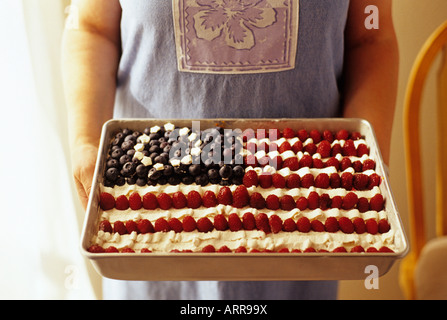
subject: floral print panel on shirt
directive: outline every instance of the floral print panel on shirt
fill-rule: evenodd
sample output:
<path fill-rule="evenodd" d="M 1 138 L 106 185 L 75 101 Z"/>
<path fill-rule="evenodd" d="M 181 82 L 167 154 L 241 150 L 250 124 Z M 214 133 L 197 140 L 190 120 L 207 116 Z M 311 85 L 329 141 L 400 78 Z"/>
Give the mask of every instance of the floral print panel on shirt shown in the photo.
<path fill-rule="evenodd" d="M 230 74 L 273 72 L 294 69 L 298 37 L 299 0 L 173 0 L 173 11 L 178 63 L 178 70 L 186 72 L 213 73 L 223 73 Z"/>

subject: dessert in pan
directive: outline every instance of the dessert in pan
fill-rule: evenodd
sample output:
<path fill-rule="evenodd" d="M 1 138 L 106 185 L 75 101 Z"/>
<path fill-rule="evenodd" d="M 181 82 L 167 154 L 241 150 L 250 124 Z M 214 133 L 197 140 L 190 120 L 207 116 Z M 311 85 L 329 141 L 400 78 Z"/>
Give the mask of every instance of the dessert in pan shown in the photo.
<path fill-rule="evenodd" d="M 295 254 L 316 253 L 366 255 L 373 253 L 392 253 L 401 250 L 395 240 L 396 231 L 390 222 L 386 204 L 387 197 L 382 191 L 383 176 L 377 170 L 377 158 L 370 154 L 371 146 L 359 131 L 344 129 L 303 128 L 290 124 L 283 128 L 253 128 L 241 130 L 222 126 L 211 126 L 199 131 L 193 126 L 178 126 L 170 122 L 147 125 L 142 131 L 127 127 L 120 128 L 107 143 L 107 152 L 102 169 L 99 190 L 99 221 L 87 249 L 91 253 L 177 254 L 188 253 L 284 253 Z"/>

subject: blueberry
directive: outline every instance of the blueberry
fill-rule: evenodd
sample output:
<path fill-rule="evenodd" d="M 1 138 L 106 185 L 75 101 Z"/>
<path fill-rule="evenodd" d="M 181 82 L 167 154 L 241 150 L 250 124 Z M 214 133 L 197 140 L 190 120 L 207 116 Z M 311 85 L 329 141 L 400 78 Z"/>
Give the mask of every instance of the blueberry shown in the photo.
<path fill-rule="evenodd" d="M 235 167 L 234 165 L 233 171 L 233 175 L 236 177 L 243 177 L 244 173 L 244 168 L 240 165 L 236 165 Z"/>
<path fill-rule="evenodd" d="M 226 180 L 230 178 L 232 174 L 232 167 L 229 165 L 223 165 L 219 170 L 219 174 L 222 178 Z"/>
<path fill-rule="evenodd" d="M 132 161 L 132 157 L 127 154 L 122 155 L 119 159 L 119 162 L 122 166 L 123 165 L 128 162 Z"/>
<path fill-rule="evenodd" d="M 126 140 L 121 144 L 121 148 L 125 151 L 132 149 L 135 145 L 135 141 L 130 139 L 128 140 L 126 142 Z"/>
<path fill-rule="evenodd" d="M 107 179 L 106 180 L 105 178 L 103 182 L 104 186 L 109 187 L 114 187 L 115 185 L 115 183 Z"/>
<path fill-rule="evenodd" d="M 107 168 L 117 168 L 119 167 L 119 163 L 118 160 L 112 158 L 108 160 L 106 164 Z"/>
<path fill-rule="evenodd" d="M 148 178 L 154 181 L 159 179 L 162 175 L 162 172 L 158 170 L 155 168 L 151 168 L 148 173 Z"/>
<path fill-rule="evenodd" d="M 115 182 L 116 185 L 118 186 L 122 186 L 124 185 L 126 181 L 124 177 L 122 176 L 118 176 L 118 177 Z"/>
<path fill-rule="evenodd" d="M 209 169 L 207 173 L 210 180 L 213 179 L 219 179 L 220 177 L 218 170 L 217 170 L 213 168 Z"/>
<path fill-rule="evenodd" d="M 209 181 L 208 176 L 207 174 L 201 174 L 195 177 L 195 183 L 199 185 L 203 186 L 207 185 Z"/>
<path fill-rule="evenodd" d="M 189 175 L 186 175 L 181 178 L 183 179 L 181 179 L 183 184 L 188 185 L 192 184 L 194 182 L 194 178 L 193 177 Z"/>
<path fill-rule="evenodd" d="M 132 176 L 135 173 L 136 165 L 134 162 L 127 162 L 123 165 L 122 172 L 123 176 L 128 177 Z"/>
<path fill-rule="evenodd" d="M 114 139 L 112 143 L 113 146 L 120 145 L 121 145 L 124 140 L 124 134 L 121 132 L 120 132 L 116 134 Z"/>
<path fill-rule="evenodd" d="M 160 156 L 155 157 L 154 160 L 155 163 L 167 164 L 167 161 L 165 157 L 158 155 Z"/>
<path fill-rule="evenodd" d="M 126 183 L 129 185 L 133 185 L 135 184 L 137 179 L 134 177 L 127 177 L 126 179 Z"/>
<path fill-rule="evenodd" d="M 168 183 L 171 185 L 176 185 L 180 184 L 181 180 L 178 176 L 174 175 L 168 177 Z"/>
<path fill-rule="evenodd" d="M 188 170 L 189 174 L 193 175 L 191 176 L 196 176 L 200 174 L 201 172 L 201 168 L 199 164 L 193 164 L 191 165 L 190 165 Z"/>
<path fill-rule="evenodd" d="M 111 157 L 114 159 L 119 159 L 124 153 L 124 151 L 120 148 L 116 148 L 112 150 Z"/>
<path fill-rule="evenodd" d="M 168 183 L 168 179 L 167 178 L 162 176 L 163 177 L 160 177 L 157 181 L 158 184 L 162 185 L 166 185 Z"/>
<path fill-rule="evenodd" d="M 174 174 L 174 169 L 172 165 L 166 164 L 164 167 L 163 174 L 166 176 L 170 176 Z"/>
<path fill-rule="evenodd" d="M 106 170 L 105 177 L 109 180 L 113 182 L 117 179 L 119 174 L 119 170 L 117 168 L 113 167 Z"/>
<path fill-rule="evenodd" d="M 145 186 L 147 183 L 147 178 L 145 177 L 138 177 L 136 180 L 136 184 L 139 186 Z"/>
<path fill-rule="evenodd" d="M 146 165 L 140 164 L 138 165 L 137 166 L 135 171 L 137 175 L 137 176 L 142 178 L 143 177 L 147 177 L 148 171 L 148 167 L 144 166 Z"/>

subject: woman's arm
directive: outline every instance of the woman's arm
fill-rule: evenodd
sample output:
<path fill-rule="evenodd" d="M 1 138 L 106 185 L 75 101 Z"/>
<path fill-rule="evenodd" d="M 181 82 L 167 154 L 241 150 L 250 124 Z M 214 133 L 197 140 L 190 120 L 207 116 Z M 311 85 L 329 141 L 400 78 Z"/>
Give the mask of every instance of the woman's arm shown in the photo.
<path fill-rule="evenodd" d="M 103 123 L 112 117 L 116 86 L 116 77 L 121 48 L 120 41 L 120 28 L 121 8 L 118 0 L 79 0 L 72 3 L 79 15 L 79 28 L 65 30 L 62 48 L 62 65 L 64 86 L 69 118 L 70 145 L 71 149 L 73 173 L 80 198 L 84 208 L 87 206 L 94 170 L 100 136 Z"/>
<path fill-rule="evenodd" d="M 370 0 L 366 5 L 364 1 L 351 1 L 346 30 L 346 51 L 344 87 L 344 117 L 363 118 L 369 121 L 374 128 L 385 163 L 389 163 L 390 146 L 392 129 L 396 102 L 399 60 L 398 47 L 392 19 L 391 0 Z M 364 20 L 369 16 L 364 12 L 367 4 L 376 6 L 379 11 L 379 29 L 366 29 Z"/>

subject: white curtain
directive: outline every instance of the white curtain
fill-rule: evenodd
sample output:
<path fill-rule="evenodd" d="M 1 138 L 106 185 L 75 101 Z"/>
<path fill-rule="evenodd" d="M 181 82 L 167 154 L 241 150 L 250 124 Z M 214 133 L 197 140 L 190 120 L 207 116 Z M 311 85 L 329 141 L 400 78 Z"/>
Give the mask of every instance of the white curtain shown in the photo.
<path fill-rule="evenodd" d="M 69 2 L 62 0 L 0 0 L 0 102 L 2 125 L 0 126 L 2 141 L 0 148 L 0 215 L 0 299 L 99 299 L 99 277 L 92 269 L 90 263 L 84 259 L 79 250 L 80 236 L 84 215 L 76 196 L 71 176 L 66 122 L 67 123 L 60 72 L 60 43 Z"/>

